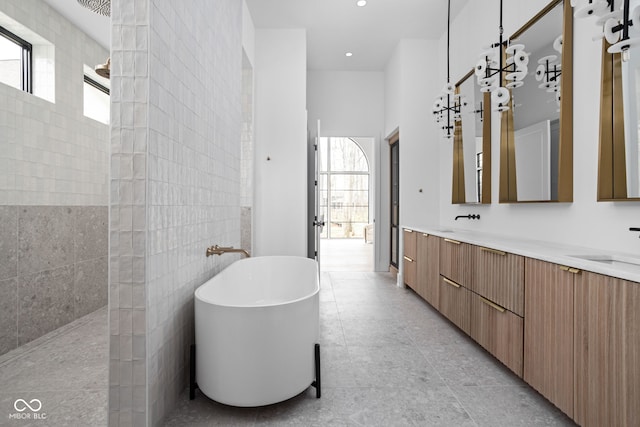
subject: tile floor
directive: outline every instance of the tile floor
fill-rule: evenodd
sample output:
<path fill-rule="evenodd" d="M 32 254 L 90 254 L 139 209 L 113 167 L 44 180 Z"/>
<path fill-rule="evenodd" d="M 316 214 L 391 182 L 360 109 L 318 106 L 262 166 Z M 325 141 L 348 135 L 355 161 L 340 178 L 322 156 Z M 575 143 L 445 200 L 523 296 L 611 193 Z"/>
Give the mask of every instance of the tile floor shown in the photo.
<path fill-rule="evenodd" d="M 321 239 L 320 248 L 320 265 L 322 271 L 374 271 L 374 245 L 371 243 L 365 243 L 364 239 Z"/>
<path fill-rule="evenodd" d="M 313 388 L 285 402 L 265 407 L 244 409 L 224 406 L 211 401 L 199 392 L 195 401 L 189 401 L 186 389 L 177 408 L 167 419 L 166 426 L 250 426 L 259 425 L 294 426 L 573 426 L 570 420 L 456 328 L 410 290 L 398 288 L 393 277 L 387 273 L 357 272 L 322 272 L 321 328 L 323 396 L 316 400 Z"/>
<path fill-rule="evenodd" d="M 18 427 L 35 426 L 39 427 L 48 426 L 60 427 L 65 426 L 107 426 L 108 364 L 108 348 L 107 309 L 104 307 L 15 350 L 0 356 L 0 426 L 14 426 Z M 45 419 L 34 419 L 34 415 L 27 409 L 23 413 L 31 419 L 15 419 L 18 412 L 13 406 L 18 398 L 30 402 L 37 398 L 43 407 L 36 413 Z M 37 403 L 33 402 L 31 407 L 36 407 Z M 23 408 L 19 402 L 18 409 Z"/>
<path fill-rule="evenodd" d="M 186 388 L 176 409 L 166 420 L 166 426 L 253 426 L 258 425 L 297 426 L 545 426 L 574 425 L 571 421 L 458 330 L 410 290 L 398 288 L 389 273 L 353 272 L 322 272 L 321 311 L 321 328 L 323 397 L 316 400 L 313 388 L 285 402 L 265 407 L 247 409 L 227 407 L 211 401 L 201 394 L 193 401 L 189 401 Z M 105 426 L 107 414 L 107 309 L 101 309 L 28 345 L 0 357 L 0 426 Z M 41 400 L 47 420 L 15 420 L 9 418 L 17 398 Z"/>

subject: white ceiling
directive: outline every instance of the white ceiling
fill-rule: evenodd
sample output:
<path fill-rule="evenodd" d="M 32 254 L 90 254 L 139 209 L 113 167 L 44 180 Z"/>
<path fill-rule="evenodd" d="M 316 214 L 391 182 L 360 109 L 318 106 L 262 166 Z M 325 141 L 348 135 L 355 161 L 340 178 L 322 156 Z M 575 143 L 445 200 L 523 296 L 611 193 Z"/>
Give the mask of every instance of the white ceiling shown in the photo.
<path fill-rule="evenodd" d="M 407 38 L 438 39 L 446 30 L 447 0 L 368 0 L 366 7 L 356 7 L 356 0 L 246 0 L 256 28 L 303 28 L 307 30 L 307 64 L 309 69 L 356 70 L 383 70 L 400 39 Z M 110 24 L 109 19 L 80 6 L 76 0 L 43 0 L 105 47 L 110 45 Z M 456 16 L 468 0 L 451 0 L 452 17 Z M 344 56 L 347 51 L 353 52 L 351 59 Z"/>
<path fill-rule="evenodd" d="M 307 65 L 309 69 L 340 70 L 383 70 L 399 41 L 404 38 L 438 39 L 446 31 L 447 19 L 447 0 L 368 0 L 366 7 L 356 7 L 356 0 L 246 0 L 256 28 L 305 28 L 307 32 Z M 468 1 L 468 0 L 451 0 L 452 20 Z M 353 52 L 353 56 L 348 58 L 344 55 L 348 51 Z"/>
<path fill-rule="evenodd" d="M 94 12 L 78 4 L 77 0 L 42 0 L 45 2 L 91 37 L 108 50 L 110 45 L 110 18 Z"/>

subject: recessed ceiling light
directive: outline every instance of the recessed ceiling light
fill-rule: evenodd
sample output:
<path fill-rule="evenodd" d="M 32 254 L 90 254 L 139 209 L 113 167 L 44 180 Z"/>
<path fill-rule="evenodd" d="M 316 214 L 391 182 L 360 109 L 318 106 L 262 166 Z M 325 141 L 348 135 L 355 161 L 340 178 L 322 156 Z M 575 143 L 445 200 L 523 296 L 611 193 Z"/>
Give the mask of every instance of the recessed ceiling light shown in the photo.
<path fill-rule="evenodd" d="M 360 7 L 364 7 L 367 3 L 367 1 L 365 0 L 358 0 L 356 3 L 357 6 Z"/>
<path fill-rule="evenodd" d="M 347 57 L 352 57 L 353 55 L 353 53 L 351 52 L 346 52 L 345 55 Z"/>

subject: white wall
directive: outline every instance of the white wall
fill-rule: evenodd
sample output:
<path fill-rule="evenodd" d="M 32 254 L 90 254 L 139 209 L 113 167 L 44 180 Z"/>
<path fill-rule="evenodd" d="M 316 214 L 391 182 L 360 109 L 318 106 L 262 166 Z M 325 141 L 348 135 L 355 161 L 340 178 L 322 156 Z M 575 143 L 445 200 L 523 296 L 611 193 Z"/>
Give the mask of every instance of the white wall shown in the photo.
<path fill-rule="evenodd" d="M 437 224 L 439 220 L 439 210 L 438 203 L 440 188 L 439 152 L 443 141 L 436 137 L 436 127 L 432 118 L 431 107 L 439 89 L 436 83 L 438 70 L 432 57 L 437 54 L 437 45 L 436 41 L 420 40 L 401 40 L 387 66 L 386 73 L 385 133 L 388 137 L 396 128 L 400 130 L 400 225 L 416 224 L 414 225 Z M 386 153 L 387 165 L 389 149 L 387 145 Z M 402 273 L 398 283 L 402 283 Z"/>
<path fill-rule="evenodd" d="M 254 255 L 307 255 L 307 145 L 306 112 L 306 31 L 299 29 L 276 30 L 270 29 L 256 29 L 255 60 L 255 182 Z"/>
<path fill-rule="evenodd" d="M 242 27 L 242 46 L 249 62 L 250 62 L 252 69 L 255 59 L 255 27 L 248 7 L 245 0 L 243 0 L 242 5 L 242 18 L 243 22 Z"/>
<path fill-rule="evenodd" d="M 380 254 L 383 249 L 388 259 L 388 248 L 389 244 L 388 221 L 389 202 L 387 197 L 380 197 L 380 190 L 384 184 L 388 188 L 388 175 L 380 174 L 380 147 L 387 143 L 383 139 L 384 107 L 384 72 L 358 72 L 309 70 L 307 74 L 308 78 L 307 93 L 307 103 L 310 128 L 313 129 L 319 118 L 321 122 L 321 137 L 372 137 L 373 145 L 362 143 L 362 147 L 369 159 L 370 173 L 373 181 L 370 187 L 370 198 L 371 208 L 376 208 L 370 215 L 370 222 L 375 221 L 376 226 L 375 247 L 376 258 L 375 263 L 376 270 L 387 270 L 389 260 L 384 263 L 380 262 Z M 386 219 L 386 229 L 384 225 L 383 212 Z M 355 139 L 359 142 L 364 142 L 364 140 Z"/>
<path fill-rule="evenodd" d="M 590 40 L 597 30 L 592 21 L 575 19 L 574 27 L 574 203 L 498 204 L 499 172 L 499 126 L 492 126 L 492 204 L 487 206 L 450 205 L 452 151 L 444 148 L 440 155 L 441 209 L 441 226 L 480 230 L 491 233 L 562 243 L 572 244 L 599 249 L 640 253 L 640 243 L 637 234 L 628 231 L 629 226 L 639 226 L 640 208 L 637 202 L 596 202 L 599 113 L 600 45 Z M 492 0 L 490 5 L 485 2 L 469 2 L 452 24 L 452 78 L 454 82 L 464 75 L 477 61 L 477 55 L 483 46 L 497 40 L 499 1 Z M 542 0 L 523 2 L 512 0 L 505 2 L 504 11 L 505 35 L 511 34 L 549 2 Z M 481 221 L 453 221 L 456 214 L 482 213 Z M 442 63 L 446 57 L 446 32 L 440 40 L 438 57 Z M 444 82 L 447 75 L 443 73 L 439 80 Z"/>

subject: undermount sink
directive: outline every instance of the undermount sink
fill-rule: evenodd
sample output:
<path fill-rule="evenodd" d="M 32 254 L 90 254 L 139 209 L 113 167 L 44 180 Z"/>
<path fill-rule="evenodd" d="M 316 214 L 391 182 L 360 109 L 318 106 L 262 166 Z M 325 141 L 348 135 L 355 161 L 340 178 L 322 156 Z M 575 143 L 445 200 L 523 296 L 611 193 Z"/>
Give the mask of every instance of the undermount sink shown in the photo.
<path fill-rule="evenodd" d="M 590 255 L 570 255 L 571 257 L 591 261 L 593 261 L 613 266 L 630 268 L 628 267 L 635 267 L 640 268 L 640 259 L 638 258 L 629 257 L 616 255 L 604 255 L 592 254 Z"/>

